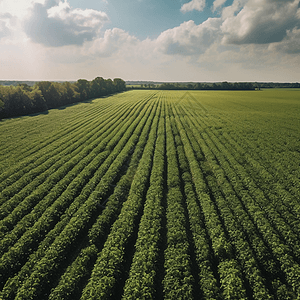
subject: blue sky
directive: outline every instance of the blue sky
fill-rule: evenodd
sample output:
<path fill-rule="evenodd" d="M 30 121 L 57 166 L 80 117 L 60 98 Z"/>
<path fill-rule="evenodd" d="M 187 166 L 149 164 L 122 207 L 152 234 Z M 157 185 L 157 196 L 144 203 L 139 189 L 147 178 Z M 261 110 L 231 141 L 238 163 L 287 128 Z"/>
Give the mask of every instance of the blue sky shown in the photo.
<path fill-rule="evenodd" d="M 279 81 L 284 82 L 300 80 L 300 0 L 139 0 L 31 0 L 0 0 L 0 79 L 55 80 L 76 80 L 80 78 L 92 79 L 98 76 L 109 78 L 121 77 L 125 80 L 180 81 Z"/>
<path fill-rule="evenodd" d="M 207 1 L 207 5 L 202 12 L 195 10 L 183 13 L 179 10 L 184 3 L 184 1 L 168 0 L 163 1 L 159 0 L 155 0 L 151 1 L 147 0 L 139 0 L 141 1 L 131 0 L 127 1 L 111 0 L 106 6 L 106 8 L 111 20 L 111 24 L 113 24 L 117 27 L 121 28 L 136 36 L 141 39 L 149 37 L 152 38 L 156 38 L 162 32 L 170 28 L 178 26 L 185 21 L 194 20 L 196 24 L 199 24 L 206 20 L 208 17 L 217 16 L 217 12 L 212 14 L 211 7 L 213 1 Z"/>
<path fill-rule="evenodd" d="M 104 28 L 110 28 L 111 26 L 121 28 L 133 35 L 141 39 L 144 39 L 148 37 L 155 38 L 163 31 L 177 26 L 186 21 L 193 20 L 198 24 L 202 23 L 210 17 L 216 17 L 220 16 L 221 10 L 213 11 L 213 6 L 214 0 L 207 0 L 205 6 L 202 11 L 195 10 L 184 12 L 180 10 L 182 6 L 190 1 L 178 0 L 132 0 L 122 1 L 118 0 L 102 1 L 88 0 L 84 1 L 80 0 L 70 0 L 69 2 L 72 6 L 84 9 L 87 8 L 104 11 L 109 15 L 110 21 Z M 225 0 L 224 6 L 232 4 L 233 0 Z"/>

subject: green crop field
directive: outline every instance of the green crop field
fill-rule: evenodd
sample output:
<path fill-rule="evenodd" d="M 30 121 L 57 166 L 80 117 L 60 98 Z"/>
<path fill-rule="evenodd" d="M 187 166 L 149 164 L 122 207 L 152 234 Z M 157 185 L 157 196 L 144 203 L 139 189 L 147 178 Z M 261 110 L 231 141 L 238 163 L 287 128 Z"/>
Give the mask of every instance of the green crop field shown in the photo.
<path fill-rule="evenodd" d="M 300 90 L 233 91 L 178 91 L 134 90 L 39 114 L 0 121 L 0 299 L 83 299 L 275 299 L 300 299 Z"/>

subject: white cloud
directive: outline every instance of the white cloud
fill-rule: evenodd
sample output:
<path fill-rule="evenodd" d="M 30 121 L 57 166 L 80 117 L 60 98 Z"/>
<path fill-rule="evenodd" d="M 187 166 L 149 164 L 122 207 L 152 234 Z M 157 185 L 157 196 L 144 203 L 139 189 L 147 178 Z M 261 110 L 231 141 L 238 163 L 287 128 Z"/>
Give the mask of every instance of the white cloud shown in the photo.
<path fill-rule="evenodd" d="M 13 17 L 11 14 L 7 13 L 1 14 L 0 12 L 0 40 L 4 37 L 9 36 L 11 32 L 10 26 L 12 21 Z"/>
<path fill-rule="evenodd" d="M 283 41 L 287 34 L 287 30 L 290 30 L 300 25 L 299 12 L 299 0 L 249 0 L 239 12 L 237 15 L 229 15 L 229 10 L 227 9 L 226 13 L 223 17 L 224 21 L 221 27 L 224 37 L 223 42 L 226 44 L 248 44 L 252 43 L 257 44 L 266 44 Z M 235 2 L 234 10 L 238 10 L 238 2 Z"/>
<path fill-rule="evenodd" d="M 224 7 L 222 11 L 222 17 L 225 21 L 228 18 L 234 17 L 243 7 L 247 2 L 249 0 L 234 0 L 231 6 Z"/>
<path fill-rule="evenodd" d="M 225 0 L 214 0 L 212 9 L 222 11 L 221 18 L 210 18 L 199 25 L 191 20 L 162 32 L 156 39 L 139 40 L 123 29 L 115 28 L 103 30 L 103 24 L 108 21 L 108 15 L 97 10 L 72 8 L 69 0 L 37 0 L 33 3 L 23 0 L 0 0 L 0 60 L 2 73 L 8 78 L 48 80 L 85 78 L 92 79 L 99 75 L 105 77 L 118 77 L 129 79 L 190 81 L 247 80 L 260 81 L 267 80 L 282 81 L 280 80 L 297 81 L 299 77 L 300 54 L 300 0 L 234 0 L 231 6 L 223 7 Z M 180 8 L 183 13 L 192 10 L 203 10 L 206 1 L 189 1 Z"/>
<path fill-rule="evenodd" d="M 204 10 L 206 4 L 205 1 L 206 0 L 193 0 L 189 2 L 182 5 L 181 10 L 182 12 L 186 12 L 194 10 L 203 11 L 203 8 Z"/>
<path fill-rule="evenodd" d="M 122 57 L 122 58 L 127 57 L 128 61 L 132 58 L 135 59 L 139 55 L 145 58 L 145 54 L 144 50 L 141 46 L 144 42 L 139 41 L 136 37 L 132 36 L 127 32 L 118 28 L 105 30 L 103 37 L 99 37 L 91 41 L 87 41 L 80 47 L 72 45 L 62 46 L 64 47 L 48 48 L 46 56 L 53 62 L 55 63 L 68 65 L 86 63 L 96 61 L 103 58 L 107 59 L 113 57 L 116 59 Z M 154 48 L 152 44 L 152 53 Z M 151 43 L 147 45 L 150 46 Z"/>
<path fill-rule="evenodd" d="M 118 51 L 122 51 L 127 52 L 128 48 L 133 46 L 138 43 L 138 39 L 131 35 L 127 32 L 121 29 L 117 28 L 112 28 L 114 29 L 109 29 L 105 31 L 104 36 L 96 39 L 92 42 L 86 44 L 84 48 L 84 52 L 94 56 L 94 55 L 104 57 L 110 56 L 114 53 Z"/>
<path fill-rule="evenodd" d="M 70 4 L 66 1 L 64 2 L 59 2 L 59 4 L 47 10 L 48 18 L 52 18 L 63 21 L 66 24 L 70 24 L 75 25 L 81 27 L 83 31 L 93 29 L 91 30 L 96 30 L 102 28 L 103 22 L 108 20 L 106 13 L 90 9 L 84 9 L 86 10 L 78 9 L 71 9 Z"/>
<path fill-rule="evenodd" d="M 33 3 L 43 3 L 46 1 L 44 0 L 33 0 L 29 1 L 23 0 L 3 0 L 1 1 L 0 2 L 0 11 L 8 13 L 15 17 L 20 18 L 24 18 L 28 13 L 28 9 L 32 7 Z"/>
<path fill-rule="evenodd" d="M 220 32 L 221 18 L 210 18 L 199 25 L 196 25 L 192 20 L 183 23 L 179 26 L 172 29 L 167 30 L 161 33 L 156 42 L 157 44 L 157 48 L 162 52 L 166 54 L 173 55 L 175 54 L 180 55 L 192 55 L 204 53 L 210 46 L 213 43 L 220 37 Z"/>
<path fill-rule="evenodd" d="M 211 10 L 215 11 L 224 4 L 227 0 L 215 0 L 213 3 L 213 9 Z"/>
<path fill-rule="evenodd" d="M 90 9 L 73 9 L 67 1 L 68 0 L 57 2 L 53 0 L 47 0 L 44 5 L 39 3 L 34 4 L 32 9 L 30 18 L 24 22 L 25 31 L 28 37 L 30 37 L 33 42 L 52 47 L 59 47 L 67 45 L 81 45 L 86 41 L 90 41 L 96 38 L 103 24 L 108 21 L 108 17 L 106 13 Z"/>
<path fill-rule="evenodd" d="M 300 29 L 294 28 L 293 30 L 289 30 L 287 31 L 287 35 L 281 42 L 270 44 L 269 49 L 269 50 L 274 51 L 274 50 L 280 52 L 291 54 L 299 54 L 300 52 Z"/>

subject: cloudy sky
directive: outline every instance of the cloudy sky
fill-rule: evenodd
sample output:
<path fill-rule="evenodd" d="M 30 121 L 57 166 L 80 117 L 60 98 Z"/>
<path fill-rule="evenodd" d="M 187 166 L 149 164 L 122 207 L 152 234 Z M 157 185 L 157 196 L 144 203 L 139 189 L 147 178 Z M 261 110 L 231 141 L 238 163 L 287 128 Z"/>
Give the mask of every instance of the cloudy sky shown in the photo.
<path fill-rule="evenodd" d="M 300 0 L 125 0 L 0 0 L 0 80 L 75 80 L 82 78 L 90 80 L 98 76 L 109 78 L 119 77 L 126 80 L 177 81 L 267 81 L 300 82 Z"/>

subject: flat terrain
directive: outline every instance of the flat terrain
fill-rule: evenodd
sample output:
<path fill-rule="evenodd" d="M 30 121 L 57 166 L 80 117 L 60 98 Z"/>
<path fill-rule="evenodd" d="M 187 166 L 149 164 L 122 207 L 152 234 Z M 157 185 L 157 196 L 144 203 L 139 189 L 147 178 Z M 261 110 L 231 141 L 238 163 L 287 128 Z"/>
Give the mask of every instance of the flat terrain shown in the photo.
<path fill-rule="evenodd" d="M 176 91 L 134 90 L 111 96 L 57 109 L 40 114 L 0 121 L 0 299 L 226 299 L 300 299 L 300 90 L 228 91 Z"/>

